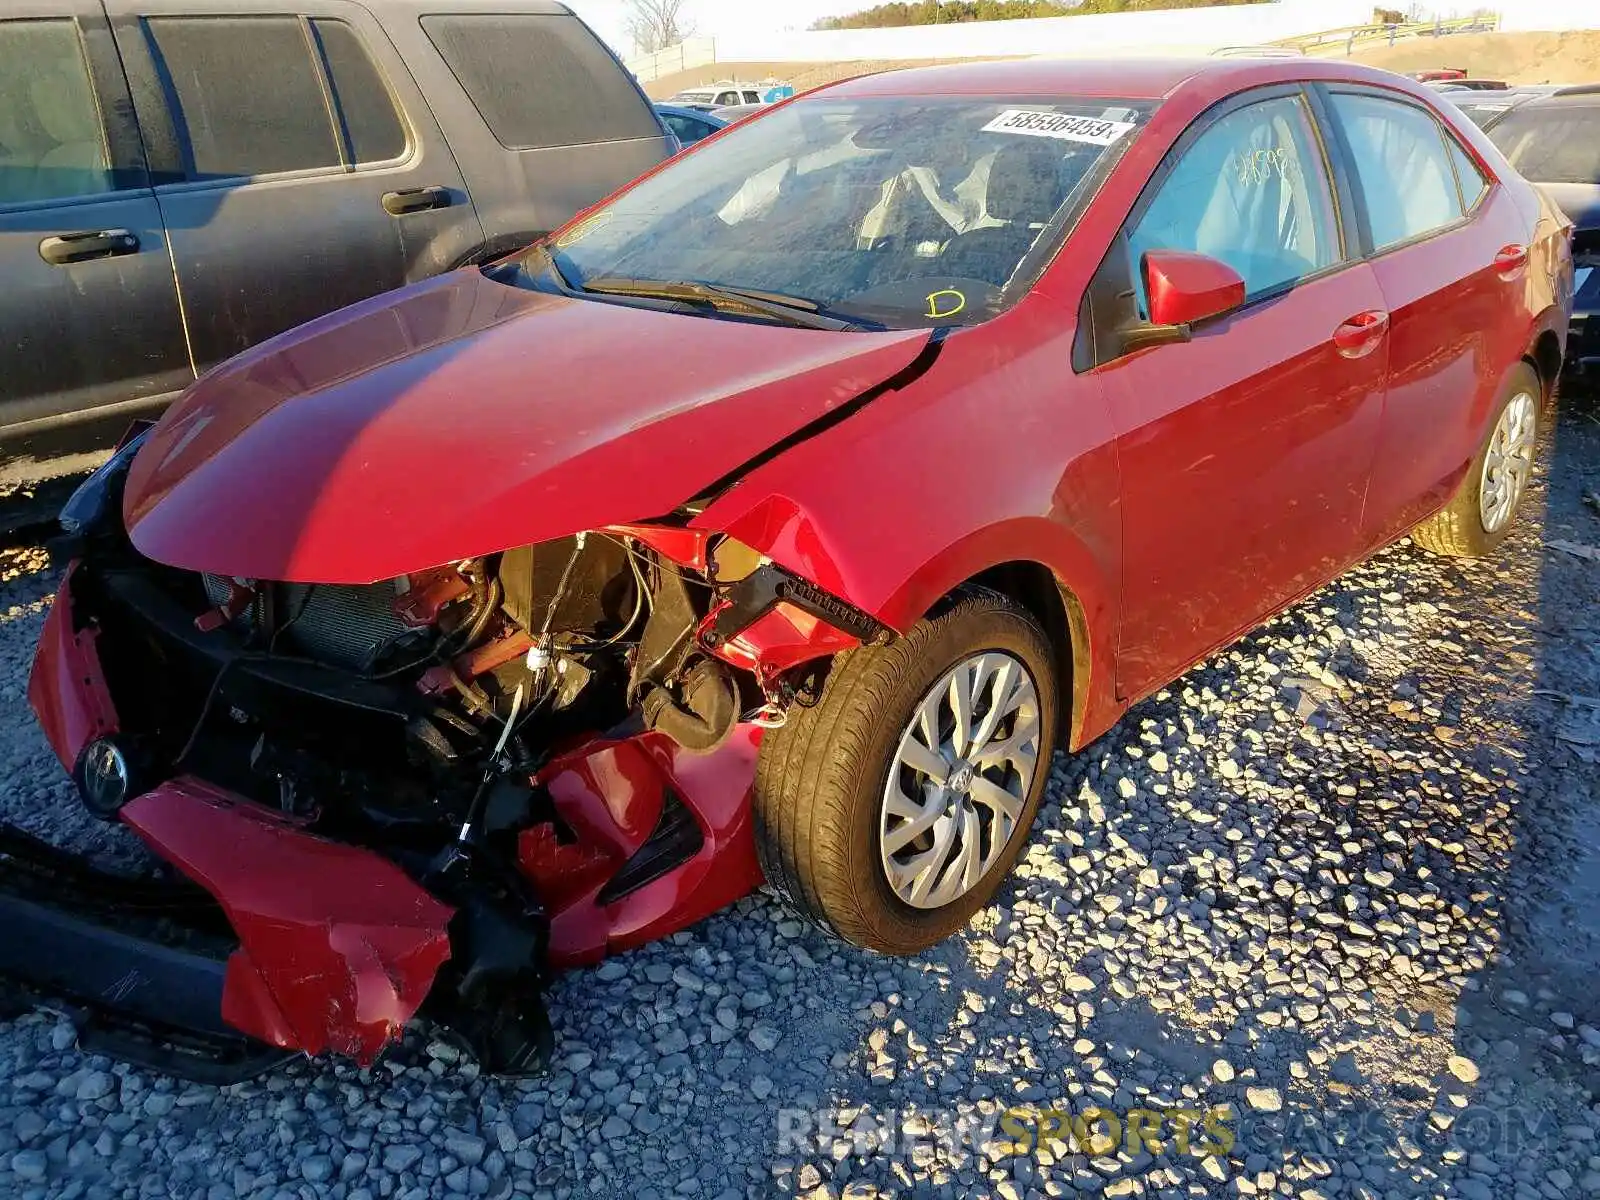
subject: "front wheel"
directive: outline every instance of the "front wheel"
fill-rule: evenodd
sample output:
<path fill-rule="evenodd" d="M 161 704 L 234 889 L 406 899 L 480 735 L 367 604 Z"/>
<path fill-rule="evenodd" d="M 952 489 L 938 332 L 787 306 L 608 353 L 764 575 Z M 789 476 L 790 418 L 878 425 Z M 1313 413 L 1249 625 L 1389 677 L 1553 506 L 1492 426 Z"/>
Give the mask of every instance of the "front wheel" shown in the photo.
<path fill-rule="evenodd" d="M 890 954 L 915 954 L 959 929 L 992 896 L 1024 846 L 1048 777 L 1057 709 L 1057 687 L 1049 641 L 1032 616 L 999 594 L 971 588 L 953 604 L 887 647 L 864 647 L 839 656 L 814 708 L 792 708 L 786 726 L 769 734 L 760 750 L 754 799 L 757 844 L 766 878 L 802 913 L 858 946 Z"/>
<path fill-rule="evenodd" d="M 1454 557 L 1482 557 L 1492 552 L 1507 536 L 1532 478 L 1539 435 L 1542 387 L 1536 372 L 1524 362 L 1513 374 L 1503 393 L 1490 431 L 1450 504 L 1413 530 L 1412 539 L 1426 550 Z"/>

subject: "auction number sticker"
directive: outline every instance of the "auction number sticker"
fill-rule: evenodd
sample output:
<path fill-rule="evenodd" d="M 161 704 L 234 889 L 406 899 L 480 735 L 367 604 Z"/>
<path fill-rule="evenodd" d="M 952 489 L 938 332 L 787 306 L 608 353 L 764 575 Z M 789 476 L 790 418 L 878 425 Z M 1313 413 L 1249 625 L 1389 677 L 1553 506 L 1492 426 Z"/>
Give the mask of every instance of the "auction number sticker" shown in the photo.
<path fill-rule="evenodd" d="M 1134 123 L 1035 110 L 1007 109 L 994 118 L 982 131 L 1059 139 L 1105 146 L 1110 146 L 1136 127 Z"/>

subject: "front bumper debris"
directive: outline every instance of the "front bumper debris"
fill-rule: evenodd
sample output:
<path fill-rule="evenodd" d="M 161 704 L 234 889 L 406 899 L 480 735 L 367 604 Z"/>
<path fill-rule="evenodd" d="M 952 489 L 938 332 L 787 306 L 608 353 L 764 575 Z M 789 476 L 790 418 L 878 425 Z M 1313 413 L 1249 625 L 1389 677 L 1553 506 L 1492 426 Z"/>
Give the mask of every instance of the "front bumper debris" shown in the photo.
<path fill-rule="evenodd" d="M 122 819 L 193 883 L 161 884 L 92 872 L 76 859 L 14 830 L 0 829 L 0 973 L 14 996 L 82 1010 L 84 1029 L 115 1032 L 113 1052 L 175 1073 L 212 1080 L 245 1077 L 275 1065 L 292 1052 L 345 1054 L 366 1065 L 395 1040 L 419 1009 L 450 953 L 451 910 L 373 852 L 316 838 L 198 781 L 182 777 L 128 803 Z"/>
<path fill-rule="evenodd" d="M 78 860 L 20 831 L 0 827 L 0 985 L 9 1008 L 41 1004 L 67 1012 L 78 1029 L 80 1045 L 184 1077 L 220 1084 L 251 1078 L 285 1061 L 287 1052 L 242 1035 L 223 1020 L 222 1006 L 228 957 L 237 945 L 221 912 L 204 892 L 187 885 L 134 880 L 91 870 Z"/>
<path fill-rule="evenodd" d="M 121 816 L 155 851 L 214 897 L 241 943 L 228 960 L 219 1010 L 227 1024 L 271 1045 L 317 1054 L 332 1051 L 368 1064 L 399 1034 L 421 1005 L 450 952 L 449 924 L 454 912 L 409 879 L 398 867 L 373 852 L 313 837 L 288 822 L 199 781 L 184 776 L 128 803 Z"/>
<path fill-rule="evenodd" d="M 574 742 L 506 791 L 505 819 L 464 857 L 441 856 L 432 843 L 347 839 L 312 813 L 294 817 L 274 810 L 200 752 L 178 771 L 115 810 L 179 879 L 174 927 L 201 922 L 213 935 L 201 954 L 185 933 L 173 947 L 160 930 L 125 930 L 116 905 L 81 904 L 74 876 L 27 892 L 15 909 L 31 933 L 0 954 L 0 971 L 34 995 L 96 1010 L 107 1020 L 154 1029 L 151 1045 L 193 1044 L 195 1055 L 158 1065 L 174 1074 L 198 1075 L 197 1061 L 214 1051 L 210 1075 L 255 1071 L 294 1052 L 343 1054 L 370 1063 L 418 1016 L 460 1039 L 486 1072 L 519 1076 L 541 1068 L 551 1035 L 541 996 L 550 971 L 592 963 L 684 928 L 748 893 L 760 883 L 748 798 L 763 730 L 744 721 L 710 753 L 691 753 L 658 731 L 618 730 Z M 297 661 L 235 661 L 196 635 L 193 617 L 135 571 L 95 571 L 80 565 L 71 568 L 46 622 L 30 681 L 29 698 L 58 757 L 71 770 L 100 739 L 114 738 L 135 759 L 158 733 L 187 728 L 192 715 L 152 727 L 150 714 L 166 712 L 173 681 L 214 681 L 227 668 L 223 701 L 298 711 L 313 704 L 327 728 L 391 702 L 387 688 L 336 679 L 337 673 Z M 70 912 L 69 939 L 85 949 L 54 963 L 42 952 Z M 0 856 L 0 892 L 18 870 Z M 149 1062 L 138 1050 L 113 1052 Z"/>

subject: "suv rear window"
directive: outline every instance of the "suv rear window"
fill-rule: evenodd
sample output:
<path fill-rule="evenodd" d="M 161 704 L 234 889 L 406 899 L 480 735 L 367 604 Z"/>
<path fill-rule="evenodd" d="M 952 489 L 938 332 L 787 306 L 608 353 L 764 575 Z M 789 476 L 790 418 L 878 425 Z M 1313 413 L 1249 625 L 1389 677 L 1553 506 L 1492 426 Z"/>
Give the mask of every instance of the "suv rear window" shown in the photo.
<path fill-rule="evenodd" d="M 1516 169 L 1528 180 L 1541 183 L 1600 184 L 1600 104 L 1563 103 L 1548 105 L 1533 103 L 1516 108 L 1489 129 L 1489 136 Z"/>
<path fill-rule="evenodd" d="M 299 19 L 292 17 L 150 17 L 145 24 L 176 103 L 174 113 L 190 152 L 192 178 L 252 176 L 341 165 L 341 150 L 311 46 Z"/>
<path fill-rule="evenodd" d="M 570 16 L 530 14 L 424 15 L 422 27 L 463 87 L 496 138 L 508 149 L 529 149 L 660 136 L 660 129 L 649 108 L 615 61 L 580 21 Z"/>

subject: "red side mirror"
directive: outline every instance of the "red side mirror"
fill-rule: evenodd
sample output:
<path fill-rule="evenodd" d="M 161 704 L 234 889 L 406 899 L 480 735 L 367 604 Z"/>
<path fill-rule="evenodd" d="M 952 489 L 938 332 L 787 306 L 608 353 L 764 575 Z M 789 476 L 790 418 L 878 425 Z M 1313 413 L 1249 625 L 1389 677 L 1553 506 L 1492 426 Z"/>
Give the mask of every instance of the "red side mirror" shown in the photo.
<path fill-rule="evenodd" d="M 1147 251 L 1142 258 L 1151 322 L 1156 325 L 1173 326 L 1186 325 L 1227 312 L 1242 305 L 1246 297 L 1246 286 L 1240 275 L 1226 264 L 1212 257 L 1192 252 L 1164 249 Z"/>

